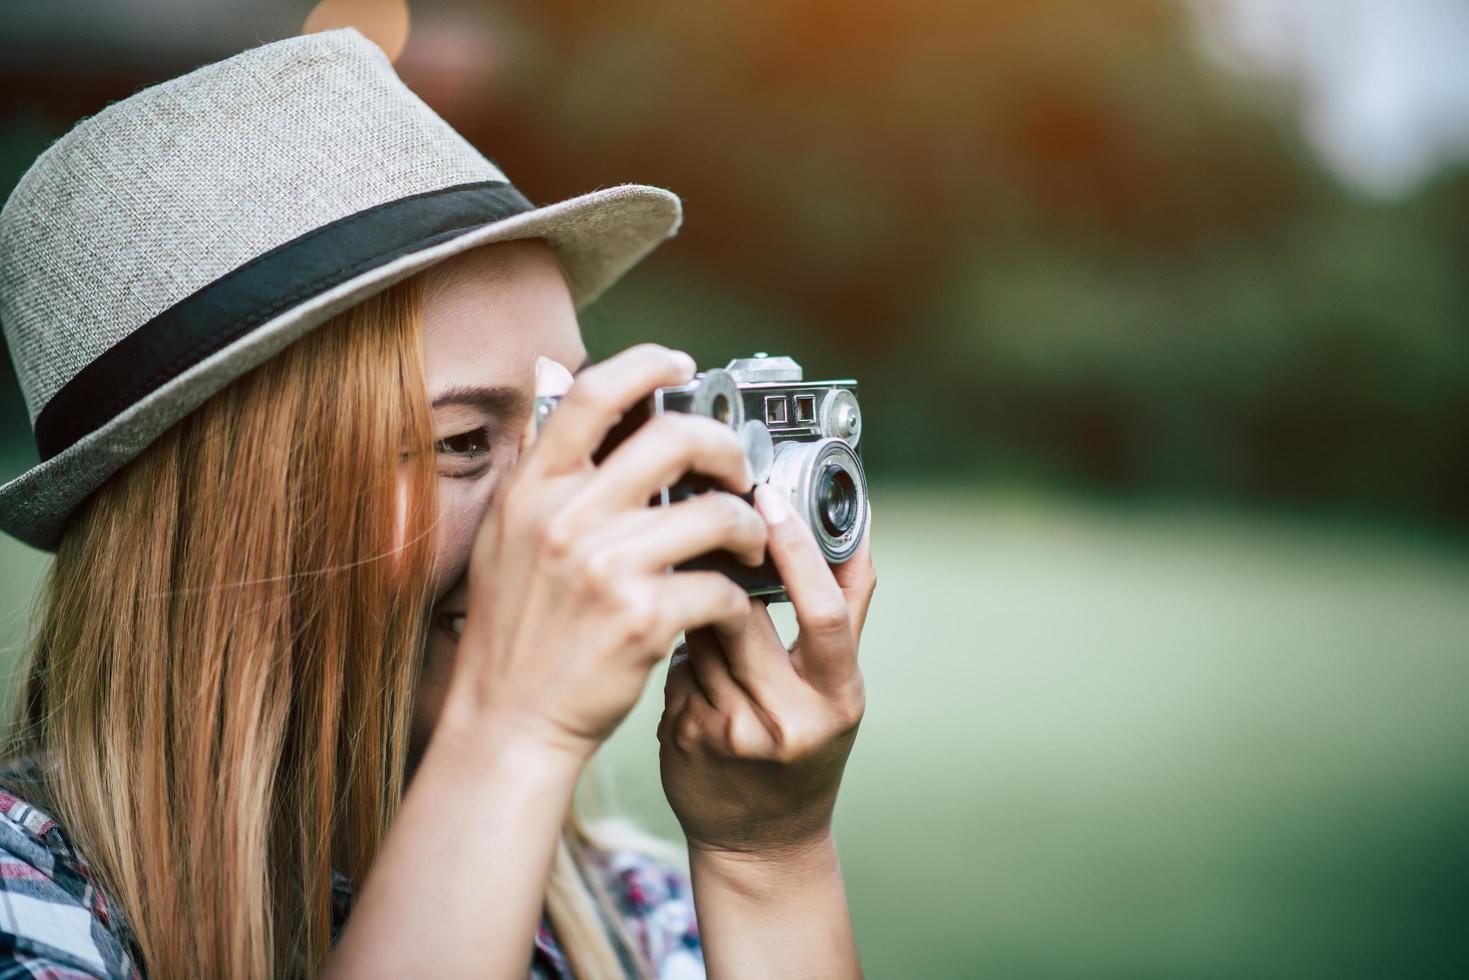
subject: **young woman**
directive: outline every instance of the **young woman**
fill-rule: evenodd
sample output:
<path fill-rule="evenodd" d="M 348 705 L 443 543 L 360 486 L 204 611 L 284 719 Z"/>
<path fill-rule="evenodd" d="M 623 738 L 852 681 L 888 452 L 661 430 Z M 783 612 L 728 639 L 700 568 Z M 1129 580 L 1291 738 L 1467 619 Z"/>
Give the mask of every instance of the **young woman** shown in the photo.
<path fill-rule="evenodd" d="M 668 416 L 647 424 L 597 466 L 590 456 L 624 410 L 657 386 L 685 383 L 695 371 L 688 355 L 647 343 L 588 366 L 575 306 L 601 287 L 574 235 L 616 237 L 595 220 L 568 225 L 546 208 L 465 223 L 348 262 L 368 231 L 398 235 L 424 202 L 462 201 L 463 183 L 358 209 L 254 255 L 136 327 L 55 387 L 45 386 L 62 319 L 22 301 L 60 265 L 55 249 L 30 259 L 45 179 L 84 196 L 75 154 L 112 138 L 119 113 L 57 149 L 71 164 L 25 180 L 0 217 L 0 309 L 46 462 L 0 491 L 0 525 L 57 551 L 39 606 L 0 799 L 0 974 L 50 976 L 526 976 L 805 976 L 859 974 L 830 822 L 836 792 L 864 705 L 856 648 L 876 580 L 867 541 L 845 565 L 829 567 L 806 526 L 779 495 L 757 490 L 758 511 L 729 491 L 650 509 L 648 497 L 689 469 L 742 493 L 752 480 L 734 432 L 710 419 Z M 592 754 L 624 718 L 681 631 L 687 643 L 670 667 L 659 734 L 664 789 L 687 837 L 690 879 L 633 843 L 603 837 L 576 819 L 574 789 Z M 352 31 L 322 41 L 281 42 L 246 88 L 323 86 L 321 64 L 343 65 L 343 98 L 364 98 L 363 74 L 384 70 Z M 783 646 L 764 606 L 717 572 L 671 572 L 669 566 L 717 547 L 780 567 L 801 628 L 794 646 Z M 116 311 L 135 290 L 208 262 L 199 248 L 129 266 L 93 240 L 75 302 Z M 269 143 L 239 179 L 278 185 L 259 169 L 282 154 L 309 152 L 313 167 L 328 167 L 307 136 L 253 132 Z M 153 387 L 121 379 L 188 329 L 207 293 L 205 332 L 142 373 Z M 186 236 L 213 219 L 149 203 L 138 211 Z M 151 113 L 150 145 L 192 124 L 198 113 Z M 537 437 L 529 413 L 537 391 L 565 396 Z M 221 309 L 255 303 L 240 329 L 221 337 Z M 67 442 L 67 424 L 97 404 L 96 427 Z M 209 389 L 200 379 L 234 357 L 233 376 Z M 342 129 L 317 145 L 349 157 Z M 317 291 L 285 281 L 305 266 Z M 274 348 L 239 353 L 279 328 Z M 146 407 L 167 424 L 149 436 Z"/>

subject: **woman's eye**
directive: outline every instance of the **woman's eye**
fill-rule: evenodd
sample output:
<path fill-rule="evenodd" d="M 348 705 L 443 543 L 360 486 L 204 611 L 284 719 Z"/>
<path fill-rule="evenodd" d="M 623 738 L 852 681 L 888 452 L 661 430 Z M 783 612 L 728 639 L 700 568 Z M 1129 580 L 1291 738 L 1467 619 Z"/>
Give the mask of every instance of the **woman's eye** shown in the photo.
<path fill-rule="evenodd" d="M 490 450 L 488 434 L 485 429 L 481 428 L 440 439 L 435 444 L 435 452 L 465 458 L 473 458 L 487 455 Z"/>

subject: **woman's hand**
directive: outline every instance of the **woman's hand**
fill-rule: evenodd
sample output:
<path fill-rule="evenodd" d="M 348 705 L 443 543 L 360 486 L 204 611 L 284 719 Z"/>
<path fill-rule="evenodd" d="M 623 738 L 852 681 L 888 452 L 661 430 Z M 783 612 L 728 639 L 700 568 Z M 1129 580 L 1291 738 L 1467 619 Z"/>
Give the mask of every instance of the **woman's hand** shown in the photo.
<path fill-rule="evenodd" d="M 757 565 L 766 547 L 765 521 L 735 493 L 711 492 L 662 508 L 647 506 L 650 498 L 692 468 L 741 494 L 753 484 L 742 445 L 733 430 L 709 418 L 675 413 L 652 418 L 597 465 L 592 456 L 623 413 L 656 387 L 688 383 L 695 371 L 691 357 L 655 344 L 641 344 L 582 371 L 525 451 L 491 506 L 474 545 L 468 574 L 469 606 L 441 725 L 484 724 L 586 758 L 626 715 L 644 688 L 649 669 L 670 650 L 679 631 L 717 623 L 722 630 L 741 632 L 750 613 L 747 594 L 720 572 L 669 570 L 669 566 L 722 547 Z"/>
<path fill-rule="evenodd" d="M 647 674 L 681 630 L 712 624 L 738 632 L 749 615 L 747 595 L 721 572 L 669 572 L 668 566 L 722 547 L 758 564 L 766 546 L 766 524 L 745 501 L 730 493 L 712 492 L 665 508 L 649 508 L 650 496 L 692 468 L 741 493 L 752 485 L 742 444 L 730 428 L 710 419 L 674 414 L 649 421 L 597 466 L 590 459 L 623 412 L 658 386 L 687 383 L 695 372 L 688 356 L 649 343 L 629 349 L 570 378 L 562 367 L 560 388 L 537 382 L 538 393 L 566 393 L 537 438 L 529 421 L 520 456 L 497 493 L 475 541 L 468 571 L 468 608 L 449 687 L 434 733 L 331 956 L 328 974 L 354 978 L 404 976 L 524 976 L 558 838 L 585 759 L 626 714 L 645 686 Z M 485 881 L 493 881 L 493 909 L 485 910 Z"/>
<path fill-rule="evenodd" d="M 755 496 L 769 529 L 769 549 L 794 606 L 800 633 L 787 651 L 762 601 L 749 600 L 749 615 L 742 624 L 723 623 L 687 632 L 687 657 L 676 656 L 668 671 L 666 707 L 658 730 L 663 786 L 693 852 L 786 860 L 829 842 L 831 816 L 843 770 L 864 710 L 864 687 L 857 660 L 858 642 L 877 580 L 870 550 L 870 526 L 855 554 L 843 565 L 829 566 L 812 534 L 780 494 L 762 485 Z"/>

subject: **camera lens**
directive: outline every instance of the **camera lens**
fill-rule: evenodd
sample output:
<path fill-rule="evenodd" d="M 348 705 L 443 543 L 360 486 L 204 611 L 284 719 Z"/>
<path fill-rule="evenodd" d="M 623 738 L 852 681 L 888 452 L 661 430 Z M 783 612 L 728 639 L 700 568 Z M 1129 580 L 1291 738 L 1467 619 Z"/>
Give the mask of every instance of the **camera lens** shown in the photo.
<path fill-rule="evenodd" d="M 838 537 L 850 530 L 858 515 L 857 487 L 850 473 L 845 469 L 829 462 L 819 473 L 816 491 L 817 510 L 821 521 L 828 533 Z"/>
<path fill-rule="evenodd" d="M 711 409 L 712 417 L 721 422 L 726 424 L 730 424 L 731 412 L 731 403 L 729 398 L 725 394 L 721 393 L 715 396 L 712 402 Z"/>
<path fill-rule="evenodd" d="M 860 542 L 868 519 L 867 487 L 860 459 L 854 448 L 842 439 L 833 437 L 811 441 L 786 439 L 776 444 L 768 482 L 779 491 L 788 495 L 803 522 L 807 524 L 827 560 L 836 563 L 845 562 L 854 553 Z"/>

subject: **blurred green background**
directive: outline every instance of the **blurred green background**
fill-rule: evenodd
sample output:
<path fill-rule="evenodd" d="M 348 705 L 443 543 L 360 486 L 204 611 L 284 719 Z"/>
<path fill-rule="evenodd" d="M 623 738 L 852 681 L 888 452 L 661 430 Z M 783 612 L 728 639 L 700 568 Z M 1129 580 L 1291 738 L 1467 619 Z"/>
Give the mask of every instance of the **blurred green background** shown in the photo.
<path fill-rule="evenodd" d="M 754 350 L 794 353 L 812 376 L 860 378 L 880 585 L 862 650 L 870 703 L 836 819 L 865 966 L 878 977 L 1469 976 L 1469 154 L 1469 10 L 1455 0 L 1198 0 L 790 0 L 780 3 L 427 0 L 335 0 L 315 10 L 315 26 L 355 23 L 396 53 L 403 77 L 540 202 L 627 180 L 667 185 L 685 198 L 685 229 L 582 318 L 594 357 L 646 338 L 681 345 L 708 365 Z M 142 86 L 302 27 L 314 4 L 292 0 L 11 3 L 0 14 L 0 195 L 73 122 Z M 657 786 L 655 687 L 605 755 L 624 806 L 658 831 L 677 833 Z M 26 605 L 45 558 L 7 539 L 0 546 L 0 641 L 9 655 L 23 642 Z M 0 478 L 34 461 L 25 409 L 8 372 L 0 383 Z"/>

